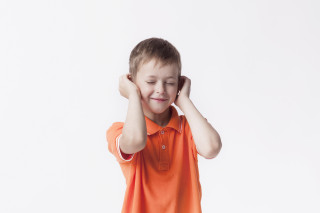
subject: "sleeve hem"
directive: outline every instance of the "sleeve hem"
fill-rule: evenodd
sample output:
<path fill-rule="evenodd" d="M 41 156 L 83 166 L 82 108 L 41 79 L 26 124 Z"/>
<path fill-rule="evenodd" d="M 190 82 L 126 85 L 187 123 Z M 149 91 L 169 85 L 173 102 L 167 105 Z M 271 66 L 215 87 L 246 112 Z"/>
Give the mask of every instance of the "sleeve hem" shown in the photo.
<path fill-rule="evenodd" d="M 127 154 L 128 156 L 126 157 L 127 159 L 124 158 L 121 152 L 120 147 L 119 140 L 122 135 L 121 133 L 116 139 L 116 144 L 117 152 L 120 158 L 124 161 L 128 162 L 132 160 L 134 156 L 135 153 L 131 154 Z"/>

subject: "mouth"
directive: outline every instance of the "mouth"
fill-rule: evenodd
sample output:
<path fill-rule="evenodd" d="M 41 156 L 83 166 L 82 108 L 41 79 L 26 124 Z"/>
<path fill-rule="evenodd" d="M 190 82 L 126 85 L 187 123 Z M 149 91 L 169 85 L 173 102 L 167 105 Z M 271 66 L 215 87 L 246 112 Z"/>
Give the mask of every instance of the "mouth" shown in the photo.
<path fill-rule="evenodd" d="M 151 99 L 156 101 L 159 102 L 163 102 L 167 100 L 168 99 L 156 98 L 151 98 Z"/>

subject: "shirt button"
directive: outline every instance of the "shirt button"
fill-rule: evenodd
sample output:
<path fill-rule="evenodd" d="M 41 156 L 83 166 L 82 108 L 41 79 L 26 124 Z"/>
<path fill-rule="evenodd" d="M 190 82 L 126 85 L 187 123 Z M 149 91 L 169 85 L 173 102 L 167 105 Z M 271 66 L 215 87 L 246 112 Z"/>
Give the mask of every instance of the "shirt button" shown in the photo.
<path fill-rule="evenodd" d="M 163 134 L 164 134 L 164 133 L 163 129 L 160 133 Z"/>
<path fill-rule="evenodd" d="M 164 145 L 162 145 L 162 149 L 165 149 L 167 147 Z"/>

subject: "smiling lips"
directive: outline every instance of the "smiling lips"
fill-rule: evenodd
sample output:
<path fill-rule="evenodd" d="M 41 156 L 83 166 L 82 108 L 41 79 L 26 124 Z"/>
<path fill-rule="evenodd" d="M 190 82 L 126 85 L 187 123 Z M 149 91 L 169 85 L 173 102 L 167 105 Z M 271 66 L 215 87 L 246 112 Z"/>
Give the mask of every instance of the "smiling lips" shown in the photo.
<path fill-rule="evenodd" d="M 168 99 L 156 98 L 150 98 L 156 101 L 161 102 L 166 101 Z"/>

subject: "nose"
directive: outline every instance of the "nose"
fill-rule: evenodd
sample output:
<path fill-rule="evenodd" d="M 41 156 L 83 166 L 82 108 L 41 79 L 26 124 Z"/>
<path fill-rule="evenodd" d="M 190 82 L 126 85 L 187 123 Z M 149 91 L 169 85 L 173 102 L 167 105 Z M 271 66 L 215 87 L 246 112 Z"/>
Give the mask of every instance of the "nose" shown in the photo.
<path fill-rule="evenodd" d="M 157 83 L 156 88 L 156 92 L 161 94 L 164 93 L 165 89 L 165 88 L 162 82 L 158 82 L 160 83 Z"/>

